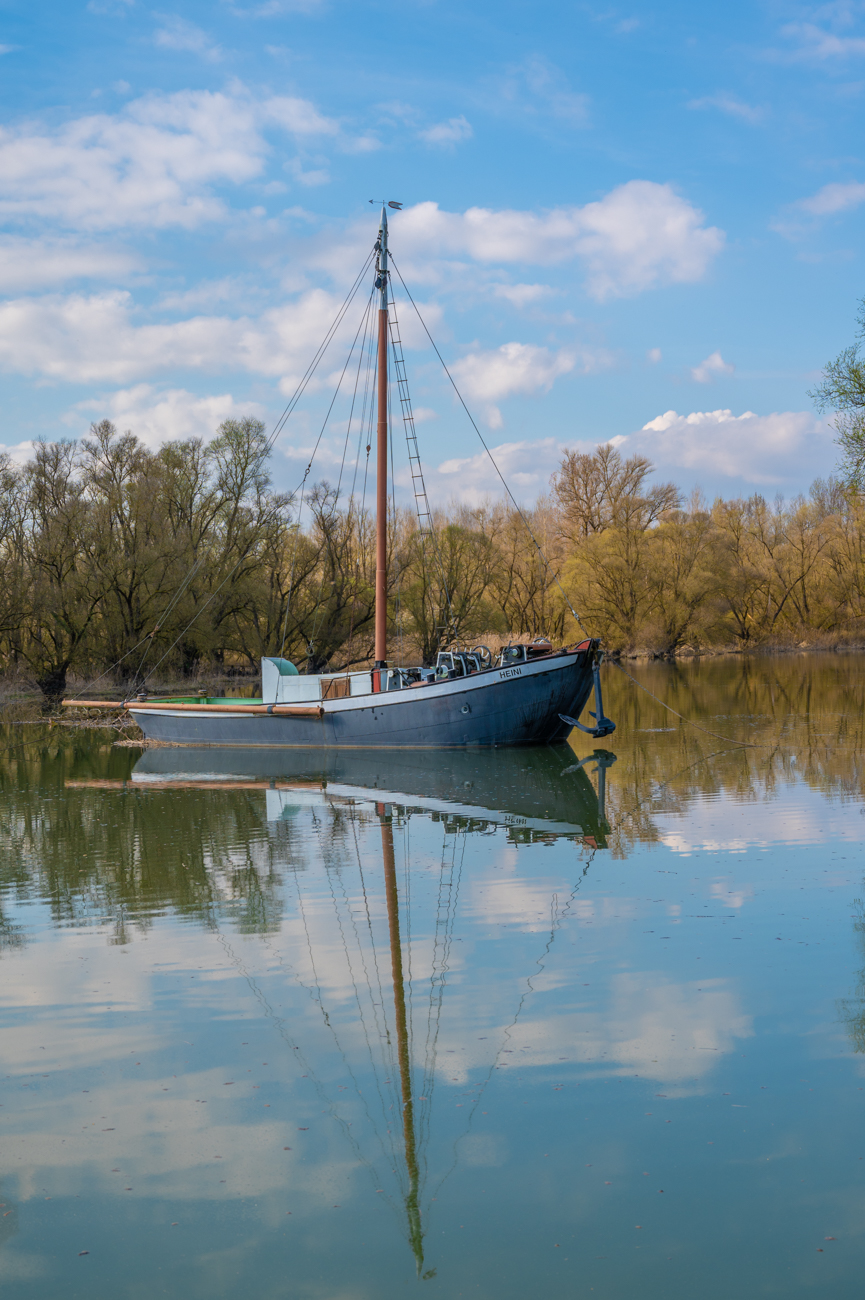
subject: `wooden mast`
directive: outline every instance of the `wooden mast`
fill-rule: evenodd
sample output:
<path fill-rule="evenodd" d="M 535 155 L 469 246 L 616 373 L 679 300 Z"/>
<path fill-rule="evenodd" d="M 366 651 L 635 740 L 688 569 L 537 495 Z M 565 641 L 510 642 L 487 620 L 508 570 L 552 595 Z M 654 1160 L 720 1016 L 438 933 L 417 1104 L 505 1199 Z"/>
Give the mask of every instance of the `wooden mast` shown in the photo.
<path fill-rule="evenodd" d="M 377 373 L 377 447 L 375 620 L 375 670 L 386 669 L 387 638 L 387 514 L 388 402 L 388 282 L 387 259 L 387 210 L 383 203 L 379 235 L 376 286 L 380 291 Z M 381 690 L 380 673 L 374 673 L 374 689 Z"/>

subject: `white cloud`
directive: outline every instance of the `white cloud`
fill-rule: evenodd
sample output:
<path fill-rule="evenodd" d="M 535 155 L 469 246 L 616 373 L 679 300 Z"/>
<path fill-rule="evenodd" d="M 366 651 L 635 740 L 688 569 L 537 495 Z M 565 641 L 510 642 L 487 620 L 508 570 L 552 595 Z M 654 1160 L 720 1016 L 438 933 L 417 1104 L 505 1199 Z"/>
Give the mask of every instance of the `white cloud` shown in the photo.
<path fill-rule="evenodd" d="M 455 378 L 467 398 L 487 404 L 487 421 L 492 428 L 500 428 L 503 422 L 495 402 L 510 396 L 549 390 L 556 378 L 573 370 L 579 361 L 583 372 L 597 368 L 603 361 L 598 355 L 586 352 L 579 355 L 574 351 L 562 348 L 555 353 L 544 347 L 510 341 L 494 350 L 473 352 L 450 366 Z"/>
<path fill-rule="evenodd" d="M 680 415 L 672 410 L 650 421 L 639 432 L 610 439 L 626 457 L 636 453 L 648 456 L 660 477 L 690 484 L 700 483 L 711 492 L 746 494 L 756 490 L 791 493 L 804 490 L 815 477 L 826 474 L 833 455 L 833 429 L 811 412 L 782 412 L 761 416 L 748 410 L 737 417 L 729 409 Z M 553 437 L 500 443 L 490 450 L 518 500 L 529 503 L 548 489 L 551 474 L 556 470 L 567 448 L 594 451 L 596 442 L 566 442 Z M 502 494 L 502 483 L 482 447 L 473 454 L 450 458 L 436 465 L 424 461 L 424 472 L 429 495 L 438 502 L 455 498 L 472 505 Z M 410 478 L 403 483 L 398 470 L 397 482 L 410 491 Z"/>
<path fill-rule="evenodd" d="M 738 998 L 723 979 L 712 979 L 676 984 L 646 973 L 617 975 L 610 983 L 614 1001 L 607 1014 L 606 1034 L 614 1045 L 611 1050 L 623 1073 L 639 1072 L 643 1076 L 685 1085 L 715 1067 L 718 1055 L 732 1052 L 735 1040 L 753 1036 L 752 1017 L 743 1013 Z"/>
<path fill-rule="evenodd" d="M 658 364 L 662 359 L 662 352 L 660 348 L 655 347 L 647 350 L 646 357 L 651 364 Z"/>
<path fill-rule="evenodd" d="M 865 38 L 852 36 L 838 35 L 812 23 L 791 23 L 782 28 L 782 34 L 789 39 L 798 43 L 798 49 L 788 56 L 797 60 L 823 62 L 830 60 L 841 60 L 865 55 Z"/>
<path fill-rule="evenodd" d="M 322 8 L 326 0 L 262 0 L 261 3 L 246 7 L 235 5 L 230 5 L 230 10 L 234 15 L 239 17 L 259 19 L 278 16 L 286 13 L 312 13 Z"/>
<path fill-rule="evenodd" d="M 177 15 L 164 18 L 164 25 L 155 32 L 154 41 L 157 46 L 177 51 L 197 54 L 208 61 L 216 62 L 222 58 L 222 51 L 201 28 Z"/>
<path fill-rule="evenodd" d="M 573 127 L 584 128 L 588 123 L 590 98 L 586 94 L 573 91 L 564 73 L 553 63 L 539 55 L 532 55 L 520 65 L 512 68 L 502 83 L 496 85 L 496 103 L 510 103 L 518 108 L 524 120 L 540 116 L 551 116 Z"/>
<path fill-rule="evenodd" d="M 339 128 L 335 121 L 322 115 L 309 101 L 297 97 L 287 96 L 275 96 L 261 102 L 259 110 L 263 121 L 274 123 L 289 133 L 299 136 L 332 136 L 338 134 Z"/>
<path fill-rule="evenodd" d="M 598 299 L 636 294 L 660 284 L 692 282 L 701 279 L 725 242 L 722 230 L 704 226 L 704 216 L 666 184 L 635 180 L 617 187 L 602 199 L 581 207 L 559 208 L 540 214 L 528 211 L 471 208 L 462 214 L 442 211 L 435 202 L 424 202 L 395 215 L 394 230 L 404 254 L 423 259 L 438 256 L 466 255 L 482 263 L 554 264 L 578 258 L 586 263 L 589 292 Z"/>
<path fill-rule="evenodd" d="M 429 496 L 436 501 L 458 500 L 476 506 L 490 496 L 498 498 L 503 493 L 502 483 L 487 453 L 482 448 L 473 455 L 448 459 L 436 466 L 424 462 L 424 474 Z M 548 488 L 550 476 L 561 460 L 564 446 L 553 438 L 502 443 L 491 448 L 492 455 L 518 501 L 531 503 Z M 410 490 L 411 484 L 409 472 L 397 471 L 397 484 Z M 466 437 L 473 436 L 468 428 Z"/>
<path fill-rule="evenodd" d="M 9 220 L 38 216 L 87 230 L 132 227 L 195 226 L 224 214 L 224 204 L 210 191 L 219 183 L 239 185 L 261 175 L 269 147 L 262 131 L 273 126 L 301 139 L 339 136 L 339 125 L 319 113 L 310 102 L 284 95 L 257 101 L 238 85 L 230 92 L 184 91 L 168 95 L 153 94 L 131 101 L 116 115 L 100 114 L 79 118 L 53 131 L 31 123 L 0 131 L 0 215 Z"/>
<path fill-rule="evenodd" d="M 9 455 L 12 461 L 17 465 L 22 466 L 28 462 L 32 457 L 34 449 L 36 444 L 34 440 L 27 440 L 12 444 L 0 443 L 0 452 Z"/>
<path fill-rule="evenodd" d="M 158 303 L 159 310 L 169 312 L 204 311 L 226 303 L 238 305 L 249 302 L 256 289 L 251 281 L 239 276 L 226 278 L 216 281 L 202 280 L 188 290 L 168 291 L 161 296 Z"/>
<path fill-rule="evenodd" d="M 842 183 L 835 182 L 825 185 L 814 195 L 798 201 L 795 206 L 815 216 L 825 216 L 857 207 L 865 201 L 865 183 L 858 182 Z"/>
<path fill-rule="evenodd" d="M 426 407 L 420 406 L 414 408 L 413 413 L 415 425 L 439 418 L 438 414 L 434 409 Z"/>
<path fill-rule="evenodd" d="M 139 257 L 127 250 L 118 249 L 114 250 L 99 244 L 83 245 L 71 240 L 46 240 L 0 235 L 0 292 L 17 292 L 30 289 L 42 289 L 78 279 L 98 279 L 105 280 L 127 276 L 144 268 Z"/>
<path fill-rule="evenodd" d="M 335 316 L 340 300 L 318 289 L 253 319 L 248 317 L 200 316 L 177 322 L 136 324 L 131 296 L 122 290 L 95 294 L 11 299 L 0 304 L 0 368 L 78 383 L 101 381 L 124 383 L 165 371 L 187 368 L 208 372 L 238 370 L 280 378 L 292 388 L 295 376 L 305 369 L 316 341 L 323 337 Z"/>
<path fill-rule="evenodd" d="M 733 365 L 725 362 L 720 352 L 716 351 L 690 370 L 692 379 L 696 382 L 705 384 L 722 375 L 732 375 L 736 369 Z"/>
<path fill-rule="evenodd" d="M 494 295 L 504 299 L 517 308 L 524 308 L 554 293 L 551 287 L 541 284 L 498 284 L 493 287 Z"/>
<path fill-rule="evenodd" d="M 467 119 L 461 115 L 435 125 L 419 132 L 420 137 L 430 144 L 438 146 L 451 147 L 473 137 L 473 129 Z"/>
<path fill-rule="evenodd" d="M 255 402 L 237 402 L 230 393 L 200 397 L 182 389 L 159 390 L 145 383 L 80 402 L 64 417 L 66 423 L 84 432 L 91 421 L 109 417 L 121 430 L 131 430 L 147 446 L 155 448 L 166 442 L 194 437 L 211 438 L 224 420 L 248 415 L 263 416 L 263 408 Z"/>
<path fill-rule="evenodd" d="M 293 159 L 286 165 L 295 181 L 304 186 L 310 188 L 329 183 L 330 179 L 330 173 L 326 168 L 316 167 L 305 169 L 303 163 L 298 159 Z"/>
<path fill-rule="evenodd" d="M 688 109 L 697 110 L 713 108 L 726 114 L 754 124 L 760 121 L 764 116 L 764 109 L 750 105 L 729 93 L 721 92 L 714 95 L 692 100 L 687 104 Z"/>
<path fill-rule="evenodd" d="M 493 350 L 474 352 L 454 364 L 451 369 L 467 396 L 484 401 L 495 401 L 508 396 L 548 390 L 556 378 L 574 368 L 577 359 L 575 354 L 564 349 L 552 354 L 547 348 L 512 341 Z"/>
<path fill-rule="evenodd" d="M 640 453 L 649 456 L 661 474 L 674 476 L 683 469 L 708 479 L 716 479 L 720 476 L 743 484 L 787 490 L 799 490 L 815 477 L 827 473 L 827 461 L 832 455 L 832 430 L 811 412 L 781 412 L 760 416 L 749 410 L 738 416 L 727 409 L 681 415 L 672 410 L 648 422 L 639 433 L 613 440 L 625 455 Z"/>

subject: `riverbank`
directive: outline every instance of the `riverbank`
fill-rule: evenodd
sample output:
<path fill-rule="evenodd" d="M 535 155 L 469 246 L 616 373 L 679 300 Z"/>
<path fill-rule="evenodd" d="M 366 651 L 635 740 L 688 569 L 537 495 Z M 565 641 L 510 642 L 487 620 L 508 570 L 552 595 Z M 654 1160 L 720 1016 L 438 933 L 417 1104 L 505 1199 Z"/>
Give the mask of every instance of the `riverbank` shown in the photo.
<path fill-rule="evenodd" d="M 609 657 L 616 659 L 643 660 L 670 660 L 696 658 L 739 657 L 759 657 L 793 655 L 808 653 L 865 653 L 865 641 L 860 637 L 846 637 L 837 633 L 816 633 L 798 641 L 788 638 L 762 641 L 758 643 L 744 644 L 736 642 L 717 645 L 702 645 L 684 644 L 670 651 L 644 646 L 639 646 L 611 653 Z"/>
<path fill-rule="evenodd" d="M 859 654 L 865 652 L 865 640 L 831 633 L 813 635 L 800 641 L 779 638 L 748 645 L 729 643 L 718 645 L 685 644 L 670 652 L 645 645 L 608 652 L 608 657 L 616 661 L 674 662 L 698 659 L 755 659 L 815 654 Z M 252 668 L 246 672 L 234 670 L 229 673 L 209 674 L 183 679 L 168 677 L 149 682 L 148 688 L 151 694 L 198 694 L 245 697 L 255 696 L 260 688 L 260 674 Z M 36 684 L 22 675 L 0 675 L 0 718 L 7 722 L 31 720 L 36 710 L 41 718 L 51 711 L 62 720 L 62 712 L 52 710 Z M 108 701 L 122 700 L 130 690 L 129 683 L 113 685 L 105 680 L 94 684 L 92 680 L 70 675 L 65 698 L 73 699 L 77 696 Z M 96 714 L 90 719 L 75 719 L 75 726 L 106 726 L 106 720 L 118 715 Z"/>

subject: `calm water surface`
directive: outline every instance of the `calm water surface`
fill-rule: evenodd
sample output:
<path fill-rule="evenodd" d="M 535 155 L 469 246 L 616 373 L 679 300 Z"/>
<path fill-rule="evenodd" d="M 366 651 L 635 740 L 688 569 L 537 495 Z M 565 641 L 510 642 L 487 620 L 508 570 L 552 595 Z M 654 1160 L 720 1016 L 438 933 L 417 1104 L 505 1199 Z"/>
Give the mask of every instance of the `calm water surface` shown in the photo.
<path fill-rule="evenodd" d="M 848 655 L 638 667 L 635 676 L 712 732 L 758 743 L 746 750 L 681 724 L 609 667 L 605 703 L 620 727 L 601 749 L 586 737 L 559 751 L 448 755 L 316 755 L 117 747 L 111 732 L 7 725 L 0 767 L 0 1281 L 9 1300 L 140 1297 L 360 1300 L 413 1296 L 633 1300 L 785 1296 L 860 1297 L 865 1266 L 865 915 L 863 911 L 863 660 Z"/>

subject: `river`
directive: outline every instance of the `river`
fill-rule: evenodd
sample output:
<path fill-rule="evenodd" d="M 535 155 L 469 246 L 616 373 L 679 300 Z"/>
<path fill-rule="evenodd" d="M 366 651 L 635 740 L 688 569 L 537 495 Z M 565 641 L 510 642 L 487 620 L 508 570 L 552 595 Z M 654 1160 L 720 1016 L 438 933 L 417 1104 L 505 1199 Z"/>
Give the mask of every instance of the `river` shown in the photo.
<path fill-rule="evenodd" d="M 805 655 L 624 665 L 640 683 L 690 721 L 682 722 L 611 665 L 604 668 L 605 710 L 619 725 L 612 737 L 529 753 L 337 754 L 119 747 L 111 730 L 5 724 L 0 774 L 0 1277 L 7 1299 L 400 1300 L 406 1296 L 627 1300 L 749 1300 L 769 1295 L 858 1298 L 865 1261 L 865 968 L 863 700 L 865 660 L 855 655 Z"/>

